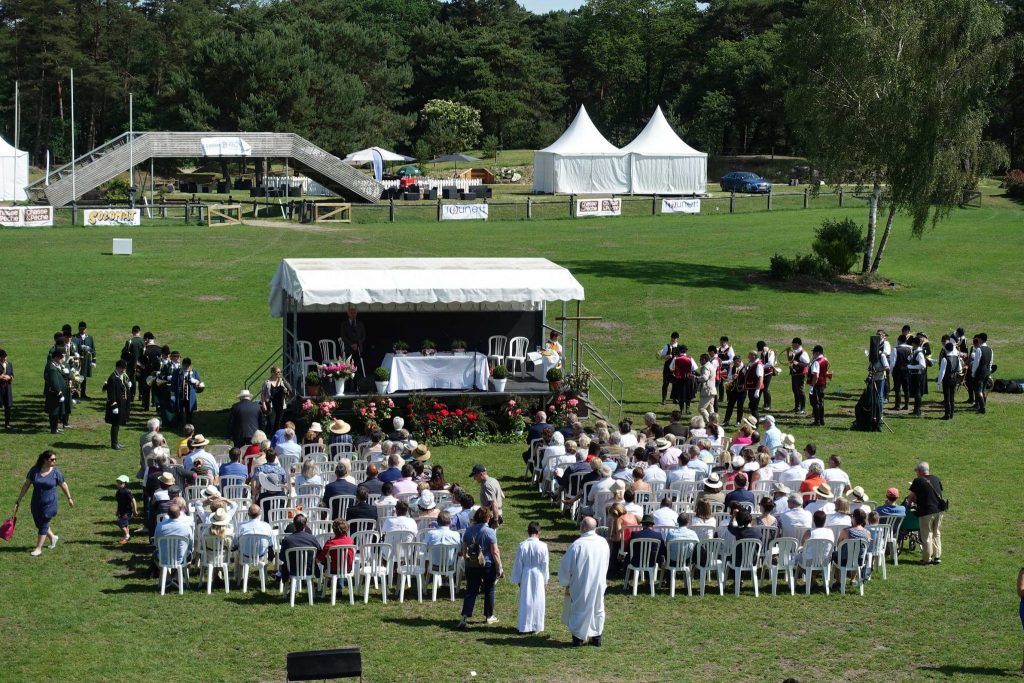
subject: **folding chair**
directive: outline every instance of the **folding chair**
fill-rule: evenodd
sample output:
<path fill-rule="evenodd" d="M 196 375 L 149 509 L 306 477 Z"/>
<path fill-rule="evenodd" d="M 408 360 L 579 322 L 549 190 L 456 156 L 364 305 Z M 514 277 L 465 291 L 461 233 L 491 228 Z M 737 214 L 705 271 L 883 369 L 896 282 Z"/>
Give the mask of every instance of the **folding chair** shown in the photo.
<path fill-rule="evenodd" d="M 399 583 L 399 603 L 403 603 L 405 589 L 407 584 L 411 585 L 411 579 L 415 577 L 417 585 L 418 602 L 422 602 L 423 594 L 423 578 L 426 571 L 425 560 L 427 547 L 425 543 L 419 542 L 400 542 L 397 546 L 396 560 L 397 576 Z"/>
<path fill-rule="evenodd" d="M 675 597 L 676 583 L 676 572 L 683 572 L 686 583 L 687 595 L 692 597 L 692 571 L 691 564 L 694 551 L 700 541 L 682 539 L 673 539 L 666 542 L 666 555 L 663 565 L 663 569 L 669 572 L 669 579 L 670 597 Z"/>
<path fill-rule="evenodd" d="M 256 567 L 259 573 L 261 592 L 266 593 L 266 567 L 268 563 L 268 551 L 273 545 L 272 536 L 263 534 L 247 534 L 239 537 L 238 541 L 242 592 L 247 593 L 249 574 L 252 567 Z"/>
<path fill-rule="evenodd" d="M 450 591 L 450 600 L 454 602 L 456 590 L 459 546 L 453 545 L 437 545 L 429 547 L 429 571 L 432 577 L 432 601 L 436 602 L 438 589 L 443 579 L 447 578 Z"/>
<path fill-rule="evenodd" d="M 182 535 L 169 535 L 156 538 L 158 565 L 161 571 L 160 584 L 160 595 L 165 594 L 167 576 L 170 571 L 177 571 L 178 594 L 183 594 L 185 583 L 184 579 L 188 576 L 187 561 L 187 547 L 190 541 L 189 537 Z"/>
<path fill-rule="evenodd" d="M 342 590 L 348 584 L 350 604 L 354 604 L 354 583 L 356 579 L 355 570 L 355 546 L 351 544 L 344 544 L 331 547 L 327 549 L 327 561 L 321 579 L 321 596 L 325 594 L 327 583 L 331 584 L 331 605 L 335 606 L 339 578 L 342 582 Z"/>
<path fill-rule="evenodd" d="M 290 605 L 294 608 L 296 595 L 300 585 L 305 584 L 309 604 L 312 605 L 314 600 L 313 593 L 313 576 L 317 551 L 316 547 L 297 547 L 286 550 L 284 554 L 284 560 L 289 569 L 290 583 Z"/>
<path fill-rule="evenodd" d="M 831 557 L 834 546 L 833 542 L 826 539 L 810 539 L 804 546 L 796 564 L 803 570 L 805 583 L 805 594 L 810 595 L 813 579 L 813 572 L 819 570 L 822 574 L 826 595 L 828 595 L 830 590 L 831 564 Z"/>
<path fill-rule="evenodd" d="M 744 572 L 749 572 L 752 579 L 755 597 L 759 596 L 758 572 L 762 548 L 761 540 L 755 539 L 743 539 L 734 543 L 731 554 L 727 562 L 727 567 L 733 571 L 734 579 L 735 595 L 740 596 L 742 577 Z"/>

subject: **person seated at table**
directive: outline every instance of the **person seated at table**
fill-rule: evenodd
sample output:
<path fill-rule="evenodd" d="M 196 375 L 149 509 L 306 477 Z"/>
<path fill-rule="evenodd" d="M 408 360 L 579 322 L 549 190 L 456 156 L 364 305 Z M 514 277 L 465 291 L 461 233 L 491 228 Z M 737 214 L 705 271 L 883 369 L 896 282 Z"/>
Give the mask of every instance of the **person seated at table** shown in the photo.
<path fill-rule="evenodd" d="M 560 358 L 563 353 L 563 348 L 559 340 L 561 335 L 559 331 L 552 330 L 549 334 L 549 338 L 545 345 L 544 350 L 550 353 L 557 354 Z"/>

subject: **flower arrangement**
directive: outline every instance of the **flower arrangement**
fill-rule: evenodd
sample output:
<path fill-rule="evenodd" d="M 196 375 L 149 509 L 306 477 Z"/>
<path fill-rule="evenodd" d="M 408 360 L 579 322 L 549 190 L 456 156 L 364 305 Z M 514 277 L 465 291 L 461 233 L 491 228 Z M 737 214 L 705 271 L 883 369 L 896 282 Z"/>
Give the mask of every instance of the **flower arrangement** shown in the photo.
<path fill-rule="evenodd" d="M 330 422 L 333 418 L 332 413 L 338 406 L 337 402 L 330 400 L 317 401 L 310 399 L 306 399 L 301 405 L 301 410 L 302 416 L 307 425 L 315 421 L 326 422 Z"/>
<path fill-rule="evenodd" d="M 450 408 L 446 403 L 434 402 L 423 417 L 425 438 L 436 440 L 440 439 L 454 441 L 472 438 L 480 432 L 481 423 L 479 424 L 480 413 L 472 409 Z"/>
<path fill-rule="evenodd" d="M 502 414 L 508 430 L 516 433 L 524 431 L 526 426 L 522 410 L 514 399 L 510 399 L 502 408 Z"/>
<path fill-rule="evenodd" d="M 570 397 L 563 393 L 559 393 L 552 399 L 547 408 L 549 423 L 561 426 L 566 425 L 568 414 L 578 414 L 579 399 Z"/>
<path fill-rule="evenodd" d="M 407 342 L 401 340 L 397 340 L 392 344 L 393 351 L 400 354 L 405 354 L 408 350 L 409 346 Z"/>
<path fill-rule="evenodd" d="M 395 404 L 393 400 L 387 397 L 370 394 L 364 399 L 360 399 L 353 402 L 353 409 L 358 421 L 362 423 L 363 428 L 372 424 L 379 426 L 390 421 L 395 411 Z"/>
<path fill-rule="evenodd" d="M 436 343 L 429 339 L 424 339 L 421 344 L 421 354 L 427 356 L 436 354 Z"/>
<path fill-rule="evenodd" d="M 331 379 L 348 379 L 354 376 L 357 369 L 353 363 L 346 361 L 341 361 L 331 364 L 327 364 L 319 366 L 320 372 L 323 377 Z"/>
<path fill-rule="evenodd" d="M 450 348 L 454 352 L 463 352 L 467 349 L 467 345 L 466 340 L 456 339 L 451 342 Z"/>

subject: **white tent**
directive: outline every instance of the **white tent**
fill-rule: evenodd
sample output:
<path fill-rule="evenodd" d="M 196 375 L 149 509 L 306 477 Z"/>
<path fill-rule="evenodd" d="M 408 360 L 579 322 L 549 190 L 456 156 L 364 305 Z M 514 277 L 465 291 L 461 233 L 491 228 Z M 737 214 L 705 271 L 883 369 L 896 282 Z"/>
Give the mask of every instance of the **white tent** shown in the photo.
<path fill-rule="evenodd" d="M 0 201 L 22 201 L 28 199 L 25 188 L 29 183 L 28 167 L 29 163 L 28 152 L 15 149 L 0 137 Z"/>
<path fill-rule="evenodd" d="M 659 105 L 648 124 L 635 139 L 621 150 L 628 158 L 631 182 L 631 193 L 636 194 L 689 195 L 706 193 L 707 163 L 707 154 L 695 150 L 679 138 L 665 118 Z"/>
<path fill-rule="evenodd" d="M 345 259 L 305 258 L 282 260 L 272 280 L 269 298 L 272 317 L 283 317 L 288 310 L 299 313 L 318 312 L 342 312 L 351 304 L 359 304 L 363 310 L 373 310 L 373 305 L 384 305 L 390 310 L 478 310 L 494 303 L 508 310 L 540 310 L 547 301 L 584 300 L 584 289 L 568 270 L 542 258 L 379 258 Z"/>
<path fill-rule="evenodd" d="M 372 147 L 350 153 L 343 159 L 346 163 L 358 165 L 371 162 L 373 159 L 373 151 L 376 150 L 380 153 L 384 162 L 400 161 L 405 162 L 414 161 L 413 157 L 404 156 L 379 147 Z"/>
<path fill-rule="evenodd" d="M 627 160 L 620 150 L 606 140 L 596 128 L 586 112 L 582 105 L 576 117 L 561 137 L 548 147 L 534 153 L 534 191 L 545 193 L 593 194 L 598 193 L 626 193 L 630 191 L 629 169 Z"/>

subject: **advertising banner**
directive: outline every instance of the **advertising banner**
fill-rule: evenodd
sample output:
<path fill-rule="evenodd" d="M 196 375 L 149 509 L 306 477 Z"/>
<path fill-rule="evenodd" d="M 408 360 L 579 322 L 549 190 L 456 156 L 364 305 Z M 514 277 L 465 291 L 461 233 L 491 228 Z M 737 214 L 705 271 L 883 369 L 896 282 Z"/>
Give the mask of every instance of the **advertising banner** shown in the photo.
<path fill-rule="evenodd" d="M 88 226 L 107 226 L 120 225 L 139 226 L 141 223 L 141 209 L 85 209 L 83 212 L 83 225 Z"/>
<path fill-rule="evenodd" d="M 7 227 L 34 227 L 53 226 L 54 211 L 52 206 L 25 206 L 23 207 L 0 207 L 0 226 Z"/>
<path fill-rule="evenodd" d="M 662 214 L 673 213 L 700 214 L 700 199 L 669 199 L 667 198 L 662 200 Z"/>
<path fill-rule="evenodd" d="M 576 217 L 621 216 L 621 199 L 581 199 L 577 200 L 575 213 Z"/>
<path fill-rule="evenodd" d="M 442 204 L 441 220 L 487 220 L 489 213 L 489 204 L 475 203 L 473 204 Z"/>

